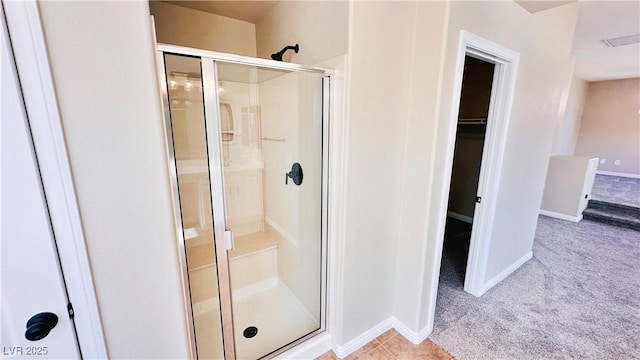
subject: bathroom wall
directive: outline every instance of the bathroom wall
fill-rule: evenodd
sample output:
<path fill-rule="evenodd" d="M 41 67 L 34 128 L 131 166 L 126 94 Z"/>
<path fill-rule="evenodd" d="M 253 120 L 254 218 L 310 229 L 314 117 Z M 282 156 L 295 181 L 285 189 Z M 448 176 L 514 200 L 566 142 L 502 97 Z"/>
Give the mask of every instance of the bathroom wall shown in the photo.
<path fill-rule="evenodd" d="M 433 171 L 430 166 L 434 160 L 433 138 L 436 127 L 436 119 L 440 111 L 443 57 L 451 2 L 416 2 L 410 11 L 413 15 L 412 49 L 402 56 L 410 58 L 410 77 L 415 80 L 410 83 L 409 108 L 405 131 L 402 138 L 402 152 L 401 156 L 403 167 L 398 175 L 402 180 L 402 189 L 400 193 L 400 226 L 395 233 L 397 245 L 393 312 L 396 319 L 402 323 L 407 330 L 417 333 L 423 329 L 419 323 L 421 314 L 424 310 L 421 302 L 424 298 L 423 290 L 428 281 L 425 276 L 425 269 L 439 273 L 439 264 L 427 257 L 428 247 L 436 242 L 436 238 L 428 236 L 428 230 L 436 226 L 428 222 L 429 208 L 432 201 Z M 387 59 L 390 63 L 394 61 L 395 53 L 391 53 Z M 379 22 L 384 23 L 384 13 Z M 373 53 L 369 56 L 379 56 Z"/>
<path fill-rule="evenodd" d="M 160 101 L 148 6 L 146 2 L 73 2 L 57 1 L 39 3 L 72 172 L 108 351 L 110 358 L 189 358 L 189 348 L 173 215 Z"/>
<path fill-rule="evenodd" d="M 582 119 L 575 150 L 575 155 L 595 156 L 607 161 L 599 166 L 597 170 L 628 174 L 634 176 L 640 176 L 640 123 L 639 119 L 640 103 L 640 77 L 631 79 L 589 82 Z M 620 164 L 616 165 L 614 160 L 620 160 Z"/>
<path fill-rule="evenodd" d="M 163 43 L 248 56 L 256 56 L 256 29 L 254 24 L 247 22 L 184 7 L 160 1 L 149 1 L 150 13 L 154 16 L 157 41 Z"/>
<path fill-rule="evenodd" d="M 348 21 L 348 1 L 282 1 L 265 13 L 256 24 L 257 57 L 270 59 L 270 55 L 289 45 L 300 44 L 300 50 L 297 54 L 289 50 L 284 57 L 284 61 L 310 65 L 347 53 Z"/>
<path fill-rule="evenodd" d="M 399 235 L 402 185 L 407 180 L 400 176 L 406 164 L 404 158 L 404 140 L 407 135 L 406 125 L 413 84 L 418 86 L 437 78 L 421 72 L 412 72 L 414 46 L 423 46 L 415 39 L 417 6 L 432 10 L 431 3 L 387 2 L 353 2 L 351 6 L 348 77 L 347 86 L 348 118 L 345 199 L 346 205 L 345 222 L 344 254 L 341 320 L 344 327 L 336 334 L 338 345 L 346 343 L 394 315 L 394 300 L 397 275 L 396 268 L 397 240 Z M 422 171 L 417 166 L 418 173 L 411 176 L 419 176 Z M 426 19 L 431 20 L 429 13 L 424 12 Z M 443 23 L 434 16 L 435 23 Z M 412 303 L 416 298 L 404 299 Z M 406 285 L 415 287 L 415 283 Z"/>

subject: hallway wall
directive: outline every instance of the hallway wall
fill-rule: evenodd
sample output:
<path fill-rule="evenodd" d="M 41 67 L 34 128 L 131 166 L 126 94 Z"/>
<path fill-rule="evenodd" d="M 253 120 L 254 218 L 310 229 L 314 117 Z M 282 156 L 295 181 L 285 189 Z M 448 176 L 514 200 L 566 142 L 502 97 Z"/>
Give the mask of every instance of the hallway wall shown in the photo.
<path fill-rule="evenodd" d="M 630 79 L 592 82 L 588 85 L 582 120 L 575 150 L 575 155 L 594 156 L 607 160 L 605 164 L 599 164 L 598 170 L 640 176 L 640 124 L 638 111 L 640 110 L 640 77 Z M 615 160 L 620 160 L 620 164 L 615 166 Z"/>
<path fill-rule="evenodd" d="M 508 132 L 499 194 L 491 246 L 493 252 L 486 275 L 487 282 L 531 250 L 554 129 L 559 119 L 560 96 L 569 82 L 571 71 L 570 49 L 578 8 L 573 4 L 535 14 L 531 14 L 513 2 L 467 2 L 363 3 L 355 2 L 350 17 L 350 87 L 349 167 L 345 249 L 344 330 L 337 343 L 344 343 L 393 315 L 404 327 L 406 336 L 420 338 L 428 334 L 436 293 L 431 290 L 439 271 L 440 215 L 436 203 L 447 196 L 450 171 L 444 155 L 452 97 L 455 62 L 460 29 L 466 30 L 511 48 L 521 53 L 511 125 Z M 394 71 L 379 71 L 387 68 L 392 63 Z M 390 24 L 382 30 L 378 23 Z M 388 256 L 395 252 L 395 260 Z"/>
<path fill-rule="evenodd" d="M 561 93 L 569 82 L 571 61 L 569 53 L 577 14 L 577 4 L 572 4 L 531 15 L 514 2 L 450 2 L 438 12 L 433 10 L 439 3 L 417 3 L 414 60 L 410 76 L 416 80 L 412 85 L 410 115 L 407 119 L 401 178 L 401 217 L 397 243 L 394 315 L 419 339 L 430 332 L 436 293 L 432 290 L 438 278 L 441 248 L 439 240 L 444 229 L 444 215 L 439 213 L 441 201 L 446 203 L 451 165 L 445 155 L 449 128 L 449 116 L 452 109 L 453 83 L 460 30 L 466 30 L 520 52 L 521 60 L 516 85 L 516 91 L 504 157 L 502 177 L 496 180 L 500 185 L 491 244 L 492 255 L 489 259 L 486 280 L 491 279 L 531 250 L 544 183 L 554 127 L 559 120 L 558 109 Z M 436 21 L 424 21 L 431 15 Z"/>
<path fill-rule="evenodd" d="M 503 154 L 503 169 L 500 179 L 494 179 L 499 185 L 494 224 L 490 237 L 491 241 L 484 282 L 489 282 L 531 251 L 553 137 L 553 131 L 560 118 L 559 110 L 560 96 L 570 82 L 572 63 L 570 51 L 577 16 L 578 5 L 574 3 L 533 14 L 529 13 L 514 2 L 452 2 L 449 23 L 444 73 L 442 110 L 434 141 L 436 156 L 432 168 L 435 175 L 432 209 L 436 210 L 439 197 L 446 195 L 449 165 L 446 158 L 446 141 L 449 111 L 452 107 L 453 82 L 459 30 L 466 30 L 519 52 L 521 56 L 510 123 L 507 132 L 506 148 Z M 433 226 L 429 229 L 429 254 L 437 254 L 440 250 L 435 246 L 441 228 Z M 432 279 L 437 279 L 437 269 L 427 269 L 425 277 L 429 283 L 424 290 L 429 291 Z M 425 292 L 425 308 L 435 300 L 435 294 Z M 425 327 L 434 314 L 423 313 L 421 319 Z M 439 214 L 434 211 L 430 217 L 430 224 L 437 224 Z"/>
<path fill-rule="evenodd" d="M 587 94 L 588 82 L 574 76 L 572 77 L 563 120 L 558 125 L 555 132 L 552 153 L 554 155 L 574 155 L 579 133 Z"/>

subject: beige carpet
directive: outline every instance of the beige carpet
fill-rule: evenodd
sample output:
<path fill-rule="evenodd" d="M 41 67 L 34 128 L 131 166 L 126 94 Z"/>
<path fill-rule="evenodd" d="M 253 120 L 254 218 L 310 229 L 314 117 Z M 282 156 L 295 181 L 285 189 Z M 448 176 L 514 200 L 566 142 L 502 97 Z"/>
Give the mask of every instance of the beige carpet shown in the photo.
<path fill-rule="evenodd" d="M 428 337 L 458 359 L 640 359 L 640 257 L 640 232 L 618 228 L 587 221 L 575 223 L 540 216 L 533 252 L 535 257 L 479 299 L 463 291 L 461 280 L 455 270 L 455 259 L 444 257 L 433 333 Z"/>

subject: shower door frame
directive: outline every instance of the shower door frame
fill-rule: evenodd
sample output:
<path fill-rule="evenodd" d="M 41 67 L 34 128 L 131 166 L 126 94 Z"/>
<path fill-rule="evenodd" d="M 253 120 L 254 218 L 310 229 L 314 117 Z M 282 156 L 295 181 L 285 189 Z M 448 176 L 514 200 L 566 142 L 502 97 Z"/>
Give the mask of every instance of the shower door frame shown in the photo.
<path fill-rule="evenodd" d="M 166 147 L 173 202 L 173 209 L 183 292 L 189 339 L 191 358 L 197 359 L 197 351 L 185 243 L 183 234 L 178 185 L 177 172 L 172 139 L 170 106 L 166 78 L 164 55 L 169 54 L 199 58 L 201 62 L 201 73 L 204 104 L 204 116 L 207 145 L 214 234 L 215 255 L 218 274 L 218 294 L 220 302 L 224 356 L 228 360 L 235 359 L 235 344 L 228 251 L 233 249 L 233 241 L 226 229 L 224 194 L 224 185 L 221 130 L 216 62 L 295 72 L 307 72 L 321 75 L 323 83 L 322 94 L 322 146 L 321 233 L 321 267 L 320 271 L 321 295 L 320 328 L 283 347 L 276 350 L 260 359 L 270 359 L 294 347 L 327 330 L 328 248 L 329 167 L 330 101 L 333 71 L 328 69 L 218 52 L 173 45 L 156 43 L 156 61 L 163 113 Z"/>

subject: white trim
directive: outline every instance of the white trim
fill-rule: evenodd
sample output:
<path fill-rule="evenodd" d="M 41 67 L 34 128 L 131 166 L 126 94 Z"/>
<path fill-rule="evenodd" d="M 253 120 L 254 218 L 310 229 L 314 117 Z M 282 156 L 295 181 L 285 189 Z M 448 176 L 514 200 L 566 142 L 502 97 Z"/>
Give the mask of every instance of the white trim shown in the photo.
<path fill-rule="evenodd" d="M 29 121 L 41 175 L 68 295 L 76 314 L 74 321 L 79 345 L 84 358 L 107 358 L 108 354 L 104 337 L 82 225 L 79 209 L 65 142 L 49 60 L 38 7 L 35 1 L 22 2 L 2 1 L 7 21 Z"/>
<path fill-rule="evenodd" d="M 226 233 L 227 229 L 225 211 L 225 183 L 223 175 L 223 159 L 221 127 L 218 105 L 219 101 L 217 68 L 213 59 L 202 57 L 201 62 L 201 71 L 203 87 L 204 107 L 204 120 L 205 124 L 207 153 L 209 168 L 210 189 L 211 199 L 215 248 L 218 273 L 219 296 L 221 304 L 221 317 L 223 329 L 223 346 L 226 359 L 234 359 L 236 355 L 234 333 L 231 292 L 230 267 L 228 251 L 232 249 L 226 241 Z"/>
<path fill-rule="evenodd" d="M 393 328 L 404 337 L 408 340 L 417 345 L 421 343 L 426 340 L 429 334 L 431 333 L 432 329 L 429 325 L 418 332 L 413 331 L 401 321 L 394 317 L 392 319 Z"/>
<path fill-rule="evenodd" d="M 327 256 L 326 319 L 326 328 L 330 336 L 330 348 L 336 348 L 338 339 L 342 336 L 343 313 L 344 259 L 345 234 L 346 228 L 345 224 L 347 173 L 347 162 L 349 118 L 345 116 L 347 109 L 346 89 L 348 78 L 346 70 L 349 60 L 348 56 L 344 55 L 322 62 L 318 66 L 333 68 L 334 73 L 331 77 L 331 86 L 329 110 L 329 120 L 328 166 L 329 178 L 327 182 L 327 239 Z"/>
<path fill-rule="evenodd" d="M 334 352 L 338 358 L 342 359 L 359 349 L 393 327 L 395 318 L 391 317 L 375 325 L 371 328 L 365 331 L 353 339 L 342 345 L 336 345 L 334 348 Z"/>
<path fill-rule="evenodd" d="M 431 327 L 426 327 L 418 332 L 413 331 L 401 321 L 394 317 L 390 317 L 368 329 L 342 346 L 339 345 L 334 347 L 334 352 L 338 358 L 342 359 L 350 355 L 378 337 L 388 330 L 393 328 L 401 335 L 408 340 L 417 345 L 427 339 L 432 330 Z"/>
<path fill-rule="evenodd" d="M 326 75 L 332 75 L 333 71 L 329 69 L 320 68 L 272 60 L 244 56 L 201 49 L 192 48 L 181 46 L 157 43 L 156 47 L 157 51 L 176 54 L 186 55 L 205 58 L 211 58 L 217 61 L 239 64 L 243 65 L 254 66 L 291 71 L 298 71 L 318 73 Z"/>
<path fill-rule="evenodd" d="M 451 211 L 447 211 L 447 216 L 470 224 L 474 223 L 473 222 L 473 218 L 456 212 Z"/>
<path fill-rule="evenodd" d="M 551 211 L 541 209 L 539 213 L 542 215 L 546 216 L 574 222 L 580 222 L 583 218 L 582 213 L 578 216 L 576 216 L 568 215 Z"/>
<path fill-rule="evenodd" d="M 506 278 L 525 263 L 532 258 L 532 251 L 530 251 L 523 256 L 501 272 L 485 283 L 483 289 L 482 293 L 484 293 L 500 282 Z"/>
<path fill-rule="evenodd" d="M 322 137 L 321 144 L 322 148 L 321 195 L 321 263 L 321 297 L 320 302 L 321 306 L 320 311 L 320 327 L 322 331 L 328 331 L 328 295 L 329 291 L 328 287 L 329 281 L 328 275 L 329 263 L 328 255 L 329 231 L 329 195 L 330 162 L 330 125 L 332 121 L 331 107 L 332 101 L 331 96 L 332 76 L 325 76 L 322 80 Z"/>
<path fill-rule="evenodd" d="M 478 196 L 482 196 L 482 202 L 476 205 L 474 215 L 476 222 L 472 230 L 469 255 L 465 279 L 465 291 L 480 297 L 483 293 L 489 252 L 497 198 L 499 191 L 499 186 L 513 101 L 517 74 L 519 63 L 519 53 L 500 45 L 462 30 L 460 42 L 464 44 L 466 52 L 460 55 L 462 59 L 460 66 L 464 65 L 464 54 L 469 53 L 477 58 L 495 63 L 495 70 L 486 135 L 478 187 Z M 459 99 L 455 107 L 455 118 L 457 120 Z M 459 78 L 459 85 L 461 90 L 462 78 Z"/>
<path fill-rule="evenodd" d="M 606 171 L 596 171 L 596 174 L 603 175 L 611 176 L 615 176 L 629 178 L 640 179 L 640 174 L 623 173 Z"/>

